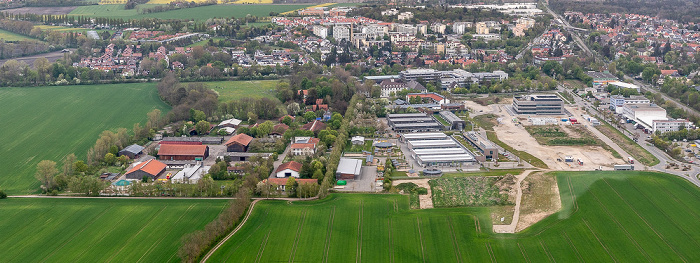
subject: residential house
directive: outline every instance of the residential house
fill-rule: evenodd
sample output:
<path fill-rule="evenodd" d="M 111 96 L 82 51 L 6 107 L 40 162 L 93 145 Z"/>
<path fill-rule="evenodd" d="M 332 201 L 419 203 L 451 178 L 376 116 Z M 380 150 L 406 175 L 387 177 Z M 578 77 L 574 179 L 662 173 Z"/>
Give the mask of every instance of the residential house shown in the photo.
<path fill-rule="evenodd" d="M 302 164 L 295 161 L 290 161 L 279 166 L 275 172 L 277 178 L 292 177 L 298 178 L 300 177 L 299 173 L 300 173 L 302 168 Z"/>
<path fill-rule="evenodd" d="M 316 153 L 316 149 L 320 139 L 316 138 L 306 137 L 295 137 L 290 147 L 293 156 L 312 155 Z"/>
<path fill-rule="evenodd" d="M 248 147 L 253 139 L 253 137 L 243 133 L 241 133 L 231 137 L 225 144 L 227 147 L 227 152 L 246 152 L 248 148 Z"/>

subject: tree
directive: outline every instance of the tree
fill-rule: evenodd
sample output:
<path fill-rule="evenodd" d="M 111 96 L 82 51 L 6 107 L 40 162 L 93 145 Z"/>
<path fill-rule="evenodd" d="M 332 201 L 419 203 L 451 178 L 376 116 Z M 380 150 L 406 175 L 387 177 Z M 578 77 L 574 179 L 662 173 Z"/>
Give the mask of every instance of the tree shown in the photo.
<path fill-rule="evenodd" d="M 287 194 L 288 197 L 295 197 L 296 195 L 296 191 L 297 183 L 294 177 L 289 177 L 286 183 L 285 190 Z"/>
<path fill-rule="evenodd" d="M 105 163 L 109 165 L 114 165 L 117 157 L 112 153 L 106 153 L 104 159 Z"/>
<path fill-rule="evenodd" d="M 310 122 L 314 120 L 315 118 L 316 120 L 316 114 L 313 112 L 309 111 L 304 114 L 304 119 L 308 122 Z"/>
<path fill-rule="evenodd" d="M 196 110 L 192 109 L 191 112 L 191 117 L 194 122 L 199 122 L 205 120 L 206 120 L 206 115 L 203 111 L 199 110 Z"/>
<path fill-rule="evenodd" d="M 290 116 L 286 116 L 281 120 L 281 124 L 282 123 L 289 126 L 290 124 L 291 126 L 292 120 Z"/>
<path fill-rule="evenodd" d="M 0 190 L 0 199 L 4 199 L 8 197 L 7 196 L 4 192 L 5 191 Z"/>
<path fill-rule="evenodd" d="M 35 178 L 41 182 L 44 190 L 47 191 L 55 189 L 55 183 L 54 178 L 59 172 L 56 166 L 56 162 L 49 160 L 43 160 L 37 164 L 37 170 L 35 174 Z"/>
<path fill-rule="evenodd" d="M 208 133 L 211 127 L 209 122 L 202 120 L 198 122 L 197 122 L 195 126 L 195 129 L 199 135 Z"/>
<path fill-rule="evenodd" d="M 77 160 L 77 158 L 75 154 L 71 153 L 65 157 L 64 158 L 62 162 L 63 174 L 65 176 L 69 176 L 73 175 L 75 171 L 73 167 L 73 165 Z"/>
<path fill-rule="evenodd" d="M 274 125 L 275 124 L 270 121 L 265 121 L 257 126 L 257 133 L 258 137 L 264 137 L 270 134 L 271 133 L 274 126 Z"/>
<path fill-rule="evenodd" d="M 294 115 L 294 116 L 298 114 L 300 110 L 300 106 L 298 103 L 294 102 L 293 102 L 289 104 L 288 104 L 286 108 L 289 115 Z M 289 125 L 288 123 L 287 125 Z"/>

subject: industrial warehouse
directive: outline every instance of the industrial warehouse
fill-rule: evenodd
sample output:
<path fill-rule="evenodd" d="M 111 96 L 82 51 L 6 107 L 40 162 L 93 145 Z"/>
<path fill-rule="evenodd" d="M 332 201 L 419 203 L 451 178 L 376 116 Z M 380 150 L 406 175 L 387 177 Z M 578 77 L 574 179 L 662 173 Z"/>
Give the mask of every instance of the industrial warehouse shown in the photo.
<path fill-rule="evenodd" d="M 437 120 L 431 116 L 429 116 L 424 113 L 406 113 L 404 114 L 389 114 L 387 118 L 388 123 L 392 128 L 395 131 L 400 133 L 405 132 L 420 132 L 439 131 L 443 129 L 443 125 L 437 122 Z"/>
<path fill-rule="evenodd" d="M 406 143 L 412 158 L 422 167 L 434 166 L 455 167 L 476 163 L 477 161 L 474 155 L 452 138 L 441 132 L 433 132 L 429 133 L 410 133 L 402 134 L 401 140 Z"/>

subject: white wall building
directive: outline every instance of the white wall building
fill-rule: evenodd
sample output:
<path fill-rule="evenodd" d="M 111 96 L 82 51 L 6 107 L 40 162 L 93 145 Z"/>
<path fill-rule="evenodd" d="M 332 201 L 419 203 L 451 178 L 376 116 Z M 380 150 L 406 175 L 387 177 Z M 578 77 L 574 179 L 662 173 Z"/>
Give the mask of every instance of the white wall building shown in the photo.
<path fill-rule="evenodd" d="M 653 121 L 665 121 L 669 119 L 666 116 L 666 110 L 654 104 L 625 104 L 623 107 L 623 116 L 628 119 L 636 122 L 637 124 L 642 126 L 649 131 L 653 131 Z"/>
<path fill-rule="evenodd" d="M 656 120 L 652 121 L 652 132 L 658 132 L 662 133 L 674 131 L 679 131 L 685 128 L 694 129 L 695 127 L 693 123 L 687 120 L 681 119 L 676 120 Z"/>
<path fill-rule="evenodd" d="M 412 19 L 414 15 L 412 14 L 414 13 L 408 12 L 402 12 L 404 13 L 400 13 L 397 18 L 399 19 L 397 20 L 405 20 Z"/>
<path fill-rule="evenodd" d="M 351 38 L 351 31 L 349 26 L 339 25 L 337 25 L 333 27 L 333 38 L 337 41 L 345 40 L 350 42 Z"/>
<path fill-rule="evenodd" d="M 328 28 L 321 26 L 316 25 L 316 26 L 313 27 L 313 34 L 317 36 L 324 39 L 327 38 L 328 34 Z"/>

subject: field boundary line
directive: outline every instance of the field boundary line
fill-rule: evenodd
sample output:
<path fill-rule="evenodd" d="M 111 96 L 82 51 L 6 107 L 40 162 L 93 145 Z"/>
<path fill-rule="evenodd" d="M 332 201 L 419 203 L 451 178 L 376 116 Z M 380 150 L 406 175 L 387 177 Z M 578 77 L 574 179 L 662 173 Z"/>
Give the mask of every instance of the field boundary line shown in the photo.
<path fill-rule="evenodd" d="M 550 260 L 552 262 L 556 262 L 556 261 L 553 256 L 552 256 L 548 250 L 546 244 L 542 241 L 544 240 L 540 239 L 539 242 L 545 253 Z"/>
<path fill-rule="evenodd" d="M 459 245 L 457 240 L 452 222 L 452 220 L 450 216 L 448 216 L 447 219 L 448 225 L 450 229 L 452 239 L 454 248 L 455 248 L 455 254 L 457 257 L 457 263 L 462 262 L 462 260 L 461 253 L 459 249 Z"/>
<path fill-rule="evenodd" d="M 328 262 L 329 253 L 330 249 L 330 242 L 332 234 L 332 230 L 334 222 L 334 218 L 336 207 L 334 205 L 329 216 L 329 222 L 327 228 L 326 240 L 324 245 L 324 249 L 323 262 Z"/>
<path fill-rule="evenodd" d="M 639 190 L 633 183 L 629 183 L 628 185 L 632 187 L 637 191 L 640 192 L 643 197 L 649 201 L 647 202 L 651 205 L 661 213 L 667 220 L 669 222 L 679 230 L 690 240 L 694 243 L 696 247 L 700 247 L 700 243 L 699 245 L 696 240 L 688 235 L 688 231 L 683 230 L 683 228 L 674 221 L 676 220 L 672 220 L 668 213 L 667 213 L 660 207 L 654 203 L 654 199 L 648 197 L 644 192 Z M 695 218 L 695 221 L 697 221 L 697 218 Z"/>
<path fill-rule="evenodd" d="M 118 254 L 123 250 L 126 244 L 130 243 L 133 239 L 139 235 L 151 222 L 155 222 L 151 219 L 155 218 L 163 212 L 168 206 L 167 205 L 162 208 L 156 213 L 148 220 L 146 221 L 149 223 L 144 224 L 138 232 L 134 235 L 130 237 L 127 241 L 123 243 L 124 245 L 120 249 L 120 250 L 113 254 L 107 261 L 108 263 Z"/>
<path fill-rule="evenodd" d="M 649 256 L 644 250 L 641 246 L 631 235 L 627 230 L 609 210 L 599 199 L 596 194 L 592 191 L 589 191 L 592 195 L 594 198 L 603 209 L 608 216 L 622 229 L 629 240 L 633 242 L 635 246 L 646 259 L 650 262 L 652 262 L 651 258 Z"/>
<path fill-rule="evenodd" d="M 676 249 L 668 243 L 668 242 L 657 230 L 653 228 L 649 222 L 636 211 L 620 194 L 616 189 L 609 184 L 605 178 L 603 178 L 603 181 L 607 184 L 609 188 L 611 188 L 620 199 L 637 215 L 637 217 L 641 219 L 657 236 L 684 262 L 688 261 L 676 251 Z"/>
<path fill-rule="evenodd" d="M 486 249 L 488 254 L 489 254 L 491 262 L 497 262 L 495 255 L 491 247 L 490 242 L 487 241 L 485 244 Z"/>
<path fill-rule="evenodd" d="M 526 253 L 526 252 L 522 246 L 520 242 L 517 243 L 517 244 L 524 258 L 527 263 L 530 263 L 530 261 Z"/>
<path fill-rule="evenodd" d="M 248 210 L 245 217 L 239 222 L 237 227 L 232 231 L 216 245 L 211 249 L 209 251 L 202 259 L 200 262 L 203 263 L 207 261 L 215 251 L 219 248 L 238 231 L 244 224 L 248 219 L 252 212 L 255 206 L 260 199 L 255 199 L 257 200 L 253 200 Z"/>
<path fill-rule="evenodd" d="M 578 250 L 575 246 L 570 238 L 566 232 L 562 232 L 564 236 L 569 244 L 574 250 L 580 262 L 585 262 L 583 258 Z"/>
<path fill-rule="evenodd" d="M 609 250 L 604 244 L 602 241 L 590 226 L 588 222 L 583 218 L 581 218 L 581 219 L 586 226 L 596 239 L 599 243 L 604 249 L 611 259 L 615 262 L 618 262 Z"/>
<path fill-rule="evenodd" d="M 683 202 L 675 195 L 674 195 L 672 191 L 670 191 L 664 186 L 660 184 L 656 185 L 659 186 L 661 186 L 665 192 L 677 202 L 675 203 L 679 203 L 687 209 L 687 211 L 688 211 L 693 214 L 693 217 L 697 220 L 695 221 L 700 221 L 700 218 L 697 213 L 689 209 L 690 208 L 687 204 Z M 684 192 L 689 193 L 684 189 L 683 188 Z M 692 194 L 690 194 L 696 197 L 698 197 Z"/>
<path fill-rule="evenodd" d="M 356 255 L 356 263 L 361 262 L 362 244 L 362 233 L 363 221 L 362 223 L 363 215 L 363 202 L 361 199 L 360 204 L 360 209 L 358 215 L 359 213 L 358 228 L 357 244 Z"/>
<path fill-rule="evenodd" d="M 270 229 L 262 241 L 258 252 L 256 257 L 256 261 L 254 262 L 260 262 L 261 259 L 263 254 L 266 247 L 267 241 L 268 241 L 271 231 Z"/>
<path fill-rule="evenodd" d="M 425 255 L 423 242 L 422 235 L 420 227 L 420 218 L 418 217 L 416 217 L 417 221 L 417 227 L 419 235 L 420 244 L 421 248 L 421 254 L 423 263 L 425 263 Z"/>
<path fill-rule="evenodd" d="M 146 255 L 150 253 L 152 249 L 158 245 L 164 240 L 166 236 L 164 234 L 156 243 L 152 244 L 149 248 L 139 259 L 136 263 L 139 263 Z M 182 215 L 171 225 L 174 225 L 181 221 L 184 217 L 195 205 L 196 204 L 192 204 L 187 210 L 182 213 Z"/>
<path fill-rule="evenodd" d="M 91 222 L 80 230 L 79 232 L 75 233 L 66 241 L 60 246 L 52 251 L 50 254 L 43 258 L 40 262 L 46 262 L 46 260 L 52 256 L 59 250 L 74 239 L 75 237 L 81 233 L 87 228 L 91 226 L 109 210 L 114 207 L 112 205 L 108 208 L 101 212 L 98 216 L 91 220 Z"/>
<path fill-rule="evenodd" d="M 298 247 L 299 240 L 301 239 L 301 234 L 303 230 L 304 223 L 305 223 L 308 212 L 308 209 L 304 209 L 302 212 L 301 219 L 298 225 L 297 230 L 292 247 L 290 255 L 288 262 L 294 262 L 295 254 Z"/>
<path fill-rule="evenodd" d="M 74 257 L 74 260 L 78 261 L 79 258 L 83 256 L 85 252 L 91 250 L 94 245 L 100 242 L 105 239 L 107 235 L 114 231 L 119 224 L 125 219 L 129 216 L 131 215 L 131 211 L 132 211 L 139 206 L 135 206 L 131 208 L 131 210 L 127 213 L 125 213 L 125 216 L 121 218 L 121 219 L 117 221 L 119 223 L 114 224 L 108 231 L 104 233 L 100 239 L 95 242 L 92 243 L 89 248 L 85 249 L 81 252 L 81 254 L 76 257 Z"/>

